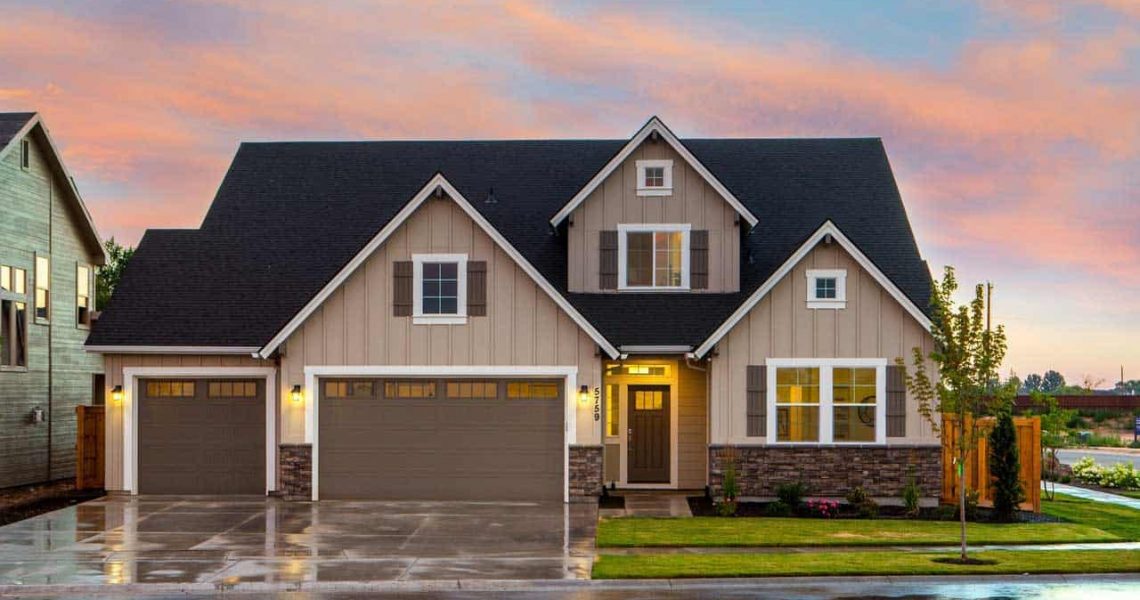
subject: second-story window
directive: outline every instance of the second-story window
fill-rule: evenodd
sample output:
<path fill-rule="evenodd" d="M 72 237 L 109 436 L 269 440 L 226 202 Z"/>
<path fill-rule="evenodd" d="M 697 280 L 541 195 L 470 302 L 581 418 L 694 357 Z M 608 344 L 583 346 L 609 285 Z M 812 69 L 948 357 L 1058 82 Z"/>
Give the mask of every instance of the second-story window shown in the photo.
<path fill-rule="evenodd" d="M 667 196 L 672 194 L 672 160 L 640 160 L 636 162 L 637 174 L 637 196 Z"/>
<path fill-rule="evenodd" d="M 50 317 L 50 261 L 49 257 L 37 255 L 35 265 L 35 317 L 37 321 L 47 321 Z"/>
<path fill-rule="evenodd" d="M 619 256 L 618 275 L 619 289 L 633 290 L 642 289 L 689 289 L 689 225 L 656 225 L 618 225 L 618 248 Z"/>
<path fill-rule="evenodd" d="M 0 266 L 0 368 L 11 368 L 22 369 L 27 366 L 27 322 L 26 299 L 26 270 L 7 266 Z"/>
<path fill-rule="evenodd" d="M 77 265 L 76 292 L 76 313 L 77 325 L 81 327 L 89 327 L 91 323 L 91 279 L 90 275 L 91 271 L 90 267 L 86 265 Z"/>
<path fill-rule="evenodd" d="M 413 322 L 419 324 L 461 324 L 466 322 L 467 313 L 466 294 L 466 284 L 467 256 L 460 254 L 423 254 L 413 256 L 414 272 Z"/>

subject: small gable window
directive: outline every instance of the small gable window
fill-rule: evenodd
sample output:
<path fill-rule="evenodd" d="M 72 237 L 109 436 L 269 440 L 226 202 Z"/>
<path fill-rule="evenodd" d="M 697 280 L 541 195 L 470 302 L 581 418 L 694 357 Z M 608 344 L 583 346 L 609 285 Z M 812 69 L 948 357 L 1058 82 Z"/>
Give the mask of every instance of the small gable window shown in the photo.
<path fill-rule="evenodd" d="M 30 141 L 26 139 L 21 141 L 21 147 L 20 164 L 22 169 L 26 170 L 30 168 L 30 156 L 31 152 Z"/>
<path fill-rule="evenodd" d="M 846 270 L 838 269 L 830 269 L 824 270 L 812 269 L 807 271 L 807 304 L 810 309 L 842 309 L 846 307 Z"/>
<path fill-rule="evenodd" d="M 414 273 L 414 301 L 413 322 L 419 324 L 462 324 L 466 322 L 467 313 L 466 290 L 467 254 L 423 254 L 413 255 Z"/>
<path fill-rule="evenodd" d="M 673 160 L 640 160 L 636 162 L 637 168 L 637 195 L 642 196 L 655 196 L 672 195 L 672 174 Z"/>

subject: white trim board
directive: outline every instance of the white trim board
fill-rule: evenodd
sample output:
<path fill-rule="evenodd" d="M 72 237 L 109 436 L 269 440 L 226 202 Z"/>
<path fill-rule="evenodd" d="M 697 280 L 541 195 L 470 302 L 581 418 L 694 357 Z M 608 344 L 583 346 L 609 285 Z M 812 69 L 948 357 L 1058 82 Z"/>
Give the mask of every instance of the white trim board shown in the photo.
<path fill-rule="evenodd" d="M 121 407 L 123 418 L 123 488 L 131 495 L 138 495 L 138 433 L 135 425 L 138 421 L 138 403 L 136 399 L 137 380 L 141 378 L 168 378 L 172 377 L 201 378 L 255 377 L 265 379 L 266 427 L 266 494 L 276 489 L 277 414 L 276 407 L 278 393 L 276 367 L 124 367 L 123 372 L 123 398 Z"/>
<path fill-rule="evenodd" d="M 442 174 L 436 174 L 297 314 L 264 346 L 256 353 L 262 358 L 268 358 L 339 287 L 418 209 L 420 205 L 438 190 L 442 190 L 490 237 L 510 256 L 555 303 L 612 358 L 617 358 L 619 354 L 616 348 L 565 299 L 535 267 L 498 232 Z"/>
<path fill-rule="evenodd" d="M 865 270 L 928 332 L 933 328 L 930 319 L 848 238 L 839 229 L 832 221 L 828 220 L 819 228 L 739 307 L 692 353 L 697 358 L 703 357 L 779 283 L 800 262 L 826 237 L 830 235 Z"/>
<path fill-rule="evenodd" d="M 658 117 L 653 116 L 646 123 L 614 157 L 565 205 L 550 219 L 551 226 L 557 226 L 563 221 L 616 169 L 652 134 L 656 133 L 672 147 L 707 183 L 746 220 L 751 228 L 758 223 L 757 217 L 742 203 L 689 151 Z"/>
<path fill-rule="evenodd" d="M 326 377 L 483 377 L 508 378 L 557 377 L 564 379 L 564 413 L 563 502 L 569 502 L 569 448 L 576 443 L 577 425 L 577 366 L 304 366 L 306 404 L 305 409 L 305 442 L 311 445 L 311 501 L 319 501 L 319 378 Z"/>
<path fill-rule="evenodd" d="M 103 244 L 102 239 L 75 183 L 74 178 L 68 169 L 57 147 L 41 117 L 38 113 L 34 113 L 27 123 L 10 139 L 8 144 L 0 148 L 0 162 L 14 148 L 19 146 L 17 140 L 22 140 L 38 125 L 46 141 L 54 162 L 61 172 L 66 185 L 77 203 L 85 223 L 93 237 L 98 250 L 96 254 L 102 259 L 96 266 L 105 266 L 109 258 Z"/>

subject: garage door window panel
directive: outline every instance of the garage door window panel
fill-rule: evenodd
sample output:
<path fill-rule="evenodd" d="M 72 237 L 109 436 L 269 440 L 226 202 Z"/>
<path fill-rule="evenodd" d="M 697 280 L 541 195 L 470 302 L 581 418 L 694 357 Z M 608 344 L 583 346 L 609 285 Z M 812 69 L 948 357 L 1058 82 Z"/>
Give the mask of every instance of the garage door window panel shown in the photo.
<path fill-rule="evenodd" d="M 152 397 L 176 397 L 191 398 L 195 396 L 196 386 L 195 381 L 158 381 L 158 382 L 147 382 L 147 396 Z"/>
<path fill-rule="evenodd" d="M 560 395 L 560 384 L 555 382 L 508 382 L 508 398 L 513 399 L 557 399 Z"/>
<path fill-rule="evenodd" d="M 450 399 L 497 399 L 499 396 L 499 386 L 497 381 L 448 381 L 446 384 L 446 397 Z"/>
<path fill-rule="evenodd" d="M 207 395 L 211 398 L 253 398 L 258 395 L 256 382 L 248 381 L 210 381 L 207 386 Z"/>
<path fill-rule="evenodd" d="M 325 394 L 330 397 L 349 398 L 371 398 L 374 394 L 374 385 L 372 381 L 348 381 L 336 380 L 325 382 Z"/>
<path fill-rule="evenodd" d="M 387 381 L 384 385 L 384 397 L 392 399 L 408 399 L 435 398 L 437 385 L 435 381 L 422 381 L 411 380 L 407 381 Z"/>

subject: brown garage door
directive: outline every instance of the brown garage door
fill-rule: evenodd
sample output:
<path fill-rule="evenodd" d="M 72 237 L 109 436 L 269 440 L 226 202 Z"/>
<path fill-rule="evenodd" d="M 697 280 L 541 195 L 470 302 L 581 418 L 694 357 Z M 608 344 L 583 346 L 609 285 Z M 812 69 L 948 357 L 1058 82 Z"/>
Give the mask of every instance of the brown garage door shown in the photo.
<path fill-rule="evenodd" d="M 319 408 L 319 495 L 323 499 L 541 500 L 563 500 L 564 416 L 561 381 L 452 380 L 359 380 L 322 380 Z"/>
<path fill-rule="evenodd" d="M 265 392 L 263 380 L 186 379 L 182 380 L 141 380 L 138 433 L 139 492 L 146 494 L 265 494 Z"/>

